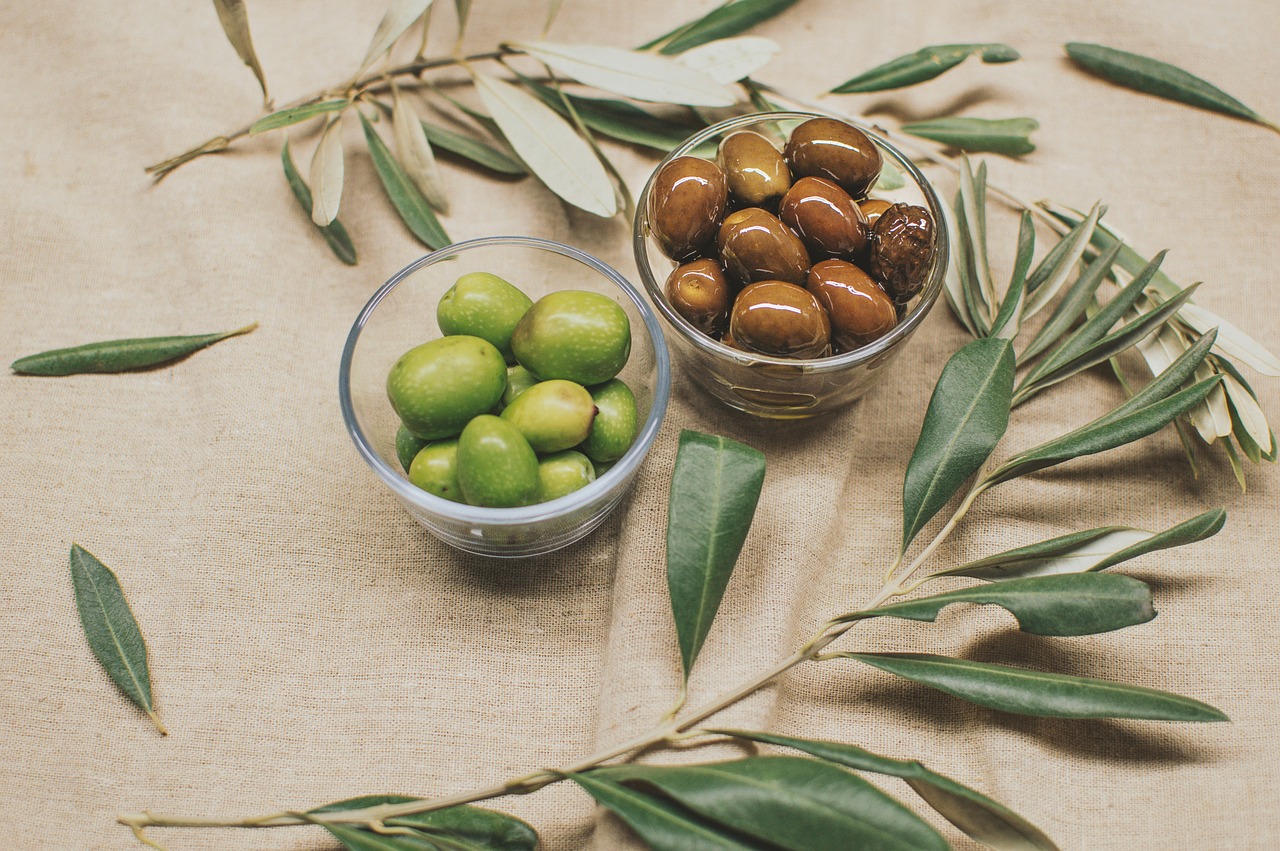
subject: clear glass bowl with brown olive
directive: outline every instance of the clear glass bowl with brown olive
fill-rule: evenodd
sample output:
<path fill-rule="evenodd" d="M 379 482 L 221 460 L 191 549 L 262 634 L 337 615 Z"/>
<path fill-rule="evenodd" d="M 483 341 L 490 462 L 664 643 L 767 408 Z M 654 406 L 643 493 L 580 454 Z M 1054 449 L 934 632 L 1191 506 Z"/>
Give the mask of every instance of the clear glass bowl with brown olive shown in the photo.
<path fill-rule="evenodd" d="M 634 233 L 635 258 L 648 295 L 672 332 L 666 335 L 675 357 L 695 384 L 730 407 L 767 418 L 807 418 L 844 407 L 865 393 L 919 327 L 941 292 L 949 251 L 939 199 L 926 179 L 904 155 L 868 129 L 815 113 L 775 112 L 737 117 L 711 126 L 690 137 L 655 169 L 639 198 Z M 902 174 L 904 186 L 885 190 L 878 182 L 886 165 Z"/>

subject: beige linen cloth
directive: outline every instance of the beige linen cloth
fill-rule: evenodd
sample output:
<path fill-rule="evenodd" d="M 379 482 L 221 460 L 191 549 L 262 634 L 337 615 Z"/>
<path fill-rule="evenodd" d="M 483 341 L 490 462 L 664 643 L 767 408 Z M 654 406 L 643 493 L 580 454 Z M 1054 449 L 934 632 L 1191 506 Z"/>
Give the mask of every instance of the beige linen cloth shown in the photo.
<path fill-rule="evenodd" d="M 193 163 L 153 188 L 141 168 L 254 118 L 259 95 L 204 0 L 83 5 L 64 0 L 0 8 L 0 171 L 6 208 L 0 230 L 1 334 L 6 359 L 88 340 L 221 330 L 258 320 L 260 329 L 156 372 L 52 379 L 0 377 L 5 443 L 0 495 L 0 847 L 52 849 L 138 848 L 114 816 L 126 810 L 227 818 L 311 806 L 362 793 L 449 794 L 573 760 L 649 728 L 674 697 L 680 678 L 663 572 L 665 501 L 680 428 L 722 433 L 764 450 L 770 466 L 757 518 L 691 684 L 692 703 L 707 701 L 791 650 L 826 617 L 870 598 L 899 537 L 901 476 L 935 379 L 965 335 L 941 303 L 886 380 L 850 411 L 803 424 L 758 422 L 709 403 L 678 373 L 667 421 L 629 500 L 588 540 L 551 556 L 516 562 L 460 556 L 417 527 L 358 457 L 342 425 L 335 392 L 339 352 L 353 318 L 376 286 L 423 251 L 392 212 L 352 125 L 342 215 L 361 253 L 356 269 L 333 259 L 284 186 L 275 135 Z M 936 623 L 865 628 L 856 647 L 945 653 L 1131 682 L 1192 695 L 1226 710 L 1232 724 L 1036 720 L 989 711 L 849 663 L 805 667 L 721 716 L 721 722 L 852 742 L 889 755 L 914 758 L 989 793 L 1031 819 L 1066 849 L 1274 848 L 1280 841 L 1277 469 L 1250 466 L 1243 494 L 1217 452 L 1192 479 L 1172 432 L 993 491 L 941 557 L 946 563 L 1105 523 L 1163 528 L 1219 504 L 1231 513 L 1226 530 L 1208 544 L 1149 556 L 1119 569 L 1153 583 L 1160 617 L 1145 626 L 1085 639 L 1022 636 L 1003 612 L 950 609 Z M 1280 352 L 1276 259 L 1280 137 L 1259 126 L 1111 87 L 1068 66 L 1061 43 L 1093 40 L 1181 63 L 1273 118 L 1280 115 L 1280 6 L 1263 0 L 1084 4 L 806 1 L 757 31 L 783 46 L 761 79 L 808 97 L 878 63 L 931 43 L 1004 41 L 1025 53 L 1015 66 L 966 65 L 924 88 L 828 101 L 891 122 L 949 114 L 1038 117 L 1037 151 L 1017 162 L 990 156 L 991 179 L 1025 197 L 1111 205 L 1109 220 L 1148 253 L 1172 247 L 1165 269 L 1179 282 L 1208 281 L 1196 298 Z M 355 65 L 382 12 L 381 2 L 248 3 L 258 53 L 279 103 L 334 81 Z M 570 241 L 633 276 L 628 224 L 570 211 L 531 180 L 498 183 L 446 162 L 454 239 L 512 232 Z M 117 571 L 149 644 L 157 705 L 172 732 L 166 739 L 115 689 L 86 647 L 74 607 L 66 554 L 77 541 Z M 714 5 L 569 1 L 548 38 L 632 46 Z M 547 849 L 633 848 L 633 840 L 574 787 L 494 803 L 538 826 Z M 1019 409 L 1004 446 L 1024 448 L 1104 411 L 1122 394 L 1100 370 Z M 155 831 L 171 849 L 333 849 L 318 828 Z M 475 1 L 468 48 L 541 34 L 545 4 Z M 1015 218 L 1000 212 L 992 229 L 995 273 L 1008 277 Z M 622 145 L 608 148 L 637 191 L 656 160 Z M 447 52 L 453 37 L 451 4 L 438 3 L 434 50 Z M 1280 382 L 1251 374 L 1271 417 L 1280 419 Z M 294 133 L 304 171 L 315 135 Z M 977 847 L 929 813 L 957 849 Z M 883 787 L 915 804 L 905 785 L 884 780 Z"/>

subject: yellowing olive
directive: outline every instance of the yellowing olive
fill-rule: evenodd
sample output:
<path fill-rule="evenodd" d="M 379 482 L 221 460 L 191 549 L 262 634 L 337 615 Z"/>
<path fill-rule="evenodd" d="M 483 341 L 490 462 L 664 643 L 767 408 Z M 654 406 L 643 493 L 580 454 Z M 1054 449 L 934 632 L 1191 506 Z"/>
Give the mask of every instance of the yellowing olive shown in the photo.
<path fill-rule="evenodd" d="M 747 208 L 730 214 L 724 220 L 718 232 L 717 241 L 726 276 L 740 284 L 769 280 L 776 280 L 803 285 L 810 261 L 803 242 L 776 217 L 761 208 Z"/>
<path fill-rule="evenodd" d="M 844 260 L 832 259 L 815 264 L 808 274 L 807 289 L 812 292 L 830 317 L 832 340 L 843 352 L 855 349 L 881 337 L 895 326 L 898 319 L 894 303 L 877 283 L 859 267 Z"/>
<path fill-rule="evenodd" d="M 929 212 L 921 207 L 899 203 L 891 206 L 881 215 L 874 227 L 868 270 L 875 279 L 880 282 L 895 302 L 904 303 L 920 291 L 933 254 L 935 226 Z"/>
<path fill-rule="evenodd" d="M 883 199 L 867 198 L 857 202 L 860 209 L 864 215 L 867 221 L 869 226 L 873 226 L 880 217 L 882 213 L 891 206 L 891 202 Z"/>
<path fill-rule="evenodd" d="M 692 259 L 711 247 L 727 205 L 727 188 L 724 175 L 715 163 L 695 157 L 685 156 L 673 160 L 661 169 L 654 178 L 649 197 L 649 222 L 654 236 L 667 256 L 678 261 Z"/>
<path fill-rule="evenodd" d="M 735 300 L 730 320 L 730 333 L 736 347 L 763 354 L 799 358 L 818 358 L 827 356 L 830 351 L 830 323 L 826 313 L 813 294 L 801 287 L 782 281 L 761 281 L 744 288 Z"/>
<path fill-rule="evenodd" d="M 779 209 L 779 218 L 799 235 L 812 256 L 850 257 L 861 252 L 867 243 L 869 230 L 860 208 L 846 192 L 833 182 L 817 177 L 804 177 L 797 181 L 782 199 Z"/>
<path fill-rule="evenodd" d="M 768 139 L 754 132 L 745 130 L 730 134 L 719 145 L 718 162 L 725 176 L 730 194 L 743 206 L 760 207 L 773 207 L 791 186 L 791 175 L 782 153 Z"/>
<path fill-rule="evenodd" d="M 718 335 L 727 327 L 729 311 L 732 301 L 732 291 L 717 260 L 701 259 L 684 264 L 674 269 L 665 284 L 666 295 L 673 308 L 696 328 L 706 334 Z"/>
<path fill-rule="evenodd" d="M 838 184 L 854 198 L 862 198 L 878 177 L 882 166 L 881 154 L 869 137 L 859 129 L 838 120 L 826 118 L 814 118 L 803 123 L 793 131 L 786 148 L 786 156 L 795 177 L 812 176 L 827 178 Z"/>

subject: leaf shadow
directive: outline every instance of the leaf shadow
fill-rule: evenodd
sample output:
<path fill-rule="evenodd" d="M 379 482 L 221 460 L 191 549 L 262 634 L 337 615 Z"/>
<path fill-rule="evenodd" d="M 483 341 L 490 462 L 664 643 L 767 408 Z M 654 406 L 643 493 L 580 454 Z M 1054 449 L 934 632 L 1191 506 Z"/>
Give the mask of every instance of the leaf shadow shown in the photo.
<path fill-rule="evenodd" d="M 914 110 L 898 99 L 884 99 L 873 102 L 865 108 L 864 114 L 868 116 L 886 116 L 902 124 L 954 116 L 973 106 L 1001 99 L 995 88 L 982 86 L 961 93 L 947 102 L 926 111 Z"/>

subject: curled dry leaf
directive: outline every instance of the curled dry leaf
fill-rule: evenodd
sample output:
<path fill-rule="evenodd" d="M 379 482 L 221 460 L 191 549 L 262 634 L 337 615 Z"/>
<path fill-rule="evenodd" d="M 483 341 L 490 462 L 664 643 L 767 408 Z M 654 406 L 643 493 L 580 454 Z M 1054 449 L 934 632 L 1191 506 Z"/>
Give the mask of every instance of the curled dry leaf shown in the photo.
<path fill-rule="evenodd" d="M 422 16 L 431 5 L 432 0 L 393 0 L 377 28 L 357 74 L 363 73 L 380 56 L 391 48 L 394 43 L 412 23 Z"/>
<path fill-rule="evenodd" d="M 393 92 L 394 101 L 393 128 L 399 158 L 405 170 L 431 206 L 442 213 L 448 211 L 448 201 L 443 191 L 441 177 L 430 145 L 419 117 L 397 87 Z"/>
<path fill-rule="evenodd" d="M 220 22 L 229 41 L 243 62 L 251 69 L 262 88 L 264 103 L 269 102 L 270 98 L 264 73 L 253 46 L 245 6 L 243 0 L 214 0 L 214 5 Z"/>
<path fill-rule="evenodd" d="M 749 76 L 767 65 L 780 50 L 780 46 L 772 40 L 760 37 L 743 36 L 715 41 L 691 49 L 676 56 L 678 62 L 703 73 L 722 85 L 730 84 Z"/>
<path fill-rule="evenodd" d="M 565 44 L 545 42 L 516 42 L 512 46 L 538 59 L 559 73 L 600 89 L 644 101 L 712 107 L 731 106 L 737 101 L 731 92 L 707 74 L 669 58 L 600 45 Z"/>
<path fill-rule="evenodd" d="M 341 122 L 339 117 L 329 119 L 312 159 L 310 170 L 310 182 L 313 195 L 312 218 L 317 225 L 327 226 L 337 217 L 344 183 L 344 161 L 341 137 Z"/>

